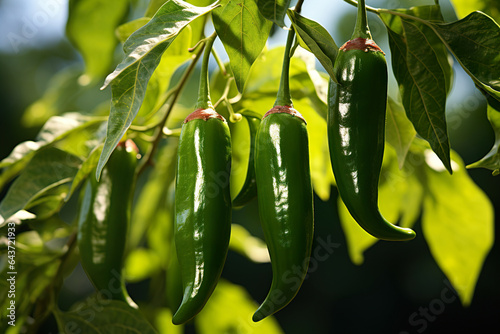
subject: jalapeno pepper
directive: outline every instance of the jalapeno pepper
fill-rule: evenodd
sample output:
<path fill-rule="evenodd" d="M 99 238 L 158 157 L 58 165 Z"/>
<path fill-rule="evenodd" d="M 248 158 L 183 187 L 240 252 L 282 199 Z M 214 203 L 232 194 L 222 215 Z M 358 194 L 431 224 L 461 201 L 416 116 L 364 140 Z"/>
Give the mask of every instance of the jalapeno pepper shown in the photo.
<path fill-rule="evenodd" d="M 184 291 L 181 304 L 173 317 L 173 324 L 181 324 L 193 318 L 203 307 L 212 293 L 221 274 L 226 257 L 229 243 L 231 219 L 231 201 L 229 183 L 231 156 L 230 134 L 228 126 L 224 118 L 212 109 L 199 109 L 187 117 L 183 125 L 179 142 L 175 200 L 175 227 L 174 231 L 176 248 Z"/>
<path fill-rule="evenodd" d="M 127 232 L 129 224 L 132 199 L 135 182 L 135 170 L 137 163 L 137 148 L 131 139 L 119 144 L 111 156 L 103 171 L 99 182 L 92 176 L 86 181 L 79 216 L 79 228 L 77 240 L 83 269 L 97 290 L 106 298 L 125 301 L 136 308 L 135 304 L 129 297 L 125 287 L 122 271 Z"/>
<path fill-rule="evenodd" d="M 208 63 L 211 49 L 217 34 L 213 33 L 206 41 L 201 73 L 201 77 L 196 110 L 185 119 L 181 131 L 178 149 L 176 179 L 174 236 L 183 289 L 183 298 L 171 321 L 175 324 L 182 324 L 193 318 L 205 305 L 216 286 L 222 272 L 229 245 L 231 221 L 231 201 L 229 181 L 231 168 L 231 144 L 229 128 L 225 119 L 214 110 L 210 100 L 208 80 Z"/>
<path fill-rule="evenodd" d="M 306 123 L 301 114 L 290 106 L 276 106 L 265 114 L 257 134 L 255 160 L 255 166 L 257 182 L 259 212 L 266 242 L 270 254 L 273 276 L 271 287 L 267 297 L 253 316 L 253 321 L 259 321 L 283 308 L 294 298 L 303 282 L 307 273 L 313 238 L 313 199 L 310 173 L 308 140 Z"/>
<path fill-rule="evenodd" d="M 378 209 L 378 185 L 384 150 L 385 122 L 388 78 L 386 61 L 383 52 L 371 38 L 366 19 L 365 1 L 361 0 L 358 4 L 358 18 L 354 34 L 351 39 L 341 47 L 334 64 L 334 71 L 338 84 L 330 80 L 327 119 L 330 155 L 332 166 L 340 196 L 352 216 L 365 231 L 377 238 L 387 240 L 409 240 L 415 237 L 414 230 L 399 227 L 390 223 L 383 218 Z"/>

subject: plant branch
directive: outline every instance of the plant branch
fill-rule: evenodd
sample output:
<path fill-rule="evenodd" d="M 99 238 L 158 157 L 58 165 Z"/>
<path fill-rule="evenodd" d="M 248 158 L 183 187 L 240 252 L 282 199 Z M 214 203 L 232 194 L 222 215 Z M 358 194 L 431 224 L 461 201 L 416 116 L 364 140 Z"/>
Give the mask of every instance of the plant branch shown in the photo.
<path fill-rule="evenodd" d="M 214 57 L 223 76 L 224 77 L 231 77 L 231 76 L 227 71 L 225 66 L 222 60 L 219 55 L 215 49 L 216 48 L 212 48 L 211 52 Z"/>
<path fill-rule="evenodd" d="M 234 77 L 228 77 L 226 83 L 224 90 L 221 96 L 218 101 L 214 104 L 214 109 L 222 102 L 226 100 L 227 100 L 233 78 Z"/>
<path fill-rule="evenodd" d="M 365 6 L 366 10 L 374 13 L 379 14 L 381 10 L 380 8 L 376 8 L 368 6 Z M 358 2 L 351 0 L 345 0 L 343 1 L 356 7 L 357 7 L 358 3 Z"/>

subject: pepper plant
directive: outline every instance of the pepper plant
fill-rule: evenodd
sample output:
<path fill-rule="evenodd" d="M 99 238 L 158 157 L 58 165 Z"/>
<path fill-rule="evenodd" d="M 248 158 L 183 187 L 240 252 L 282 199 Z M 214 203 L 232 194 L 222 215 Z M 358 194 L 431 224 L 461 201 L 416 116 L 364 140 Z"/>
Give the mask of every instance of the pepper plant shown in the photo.
<path fill-rule="evenodd" d="M 309 297 L 299 291 L 315 273 L 320 257 L 317 251 L 325 227 L 339 224 L 344 234 L 336 236 L 352 263 L 361 266 L 368 251 L 389 244 L 397 250 L 424 239 L 436 263 L 455 291 L 463 307 L 474 306 L 473 295 L 484 262 L 494 244 L 494 209 L 489 199 L 470 177 L 467 168 L 491 169 L 493 180 L 500 172 L 500 43 L 499 8 L 494 2 L 453 0 L 457 17 L 445 19 L 439 1 L 407 8 L 375 8 L 362 1 L 268 0 L 142 0 L 126 1 L 70 0 L 66 35 L 83 60 L 82 68 L 63 68 L 47 93 L 27 109 L 22 120 L 40 128 L 36 139 L 20 143 L 0 163 L 1 299 L 2 333 L 40 332 L 50 323 L 63 333 L 139 332 L 144 333 L 224 333 L 281 333 L 280 314 Z M 466 166 L 460 156 L 451 149 L 447 121 L 447 102 L 458 67 L 470 77 L 487 108 L 487 116 L 497 137 L 487 156 Z M 357 8 L 354 33 L 349 41 L 333 40 L 329 24 L 303 14 L 301 9 L 335 5 L 337 1 Z M 273 270 L 271 275 L 247 272 L 261 292 L 227 279 L 235 254 L 249 265 L 259 264 Z M 79 94 L 94 96 L 78 112 L 56 98 L 70 86 Z M 381 42 L 369 32 L 373 23 L 387 31 L 388 47 L 381 50 Z M 280 29 L 287 32 L 286 46 L 270 47 L 267 43 Z M 78 300 L 66 306 L 63 298 L 77 288 L 75 274 L 88 290 L 72 293 Z M 315 212 L 317 205 L 330 207 L 335 216 Z M 116 162 L 120 154 L 130 161 Z"/>

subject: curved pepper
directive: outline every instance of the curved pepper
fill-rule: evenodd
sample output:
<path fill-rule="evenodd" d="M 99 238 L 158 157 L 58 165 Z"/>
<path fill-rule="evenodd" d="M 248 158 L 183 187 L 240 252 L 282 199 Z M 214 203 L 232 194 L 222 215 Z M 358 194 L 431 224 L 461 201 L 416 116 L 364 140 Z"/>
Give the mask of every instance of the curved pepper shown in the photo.
<path fill-rule="evenodd" d="M 131 140 L 120 143 L 112 154 L 104 169 L 99 183 L 94 177 L 89 177 L 85 184 L 79 217 L 79 228 L 77 240 L 83 269 L 97 290 L 106 298 L 125 301 L 132 306 L 137 307 L 128 295 L 124 283 L 122 272 L 126 239 L 129 224 L 132 199 L 135 181 L 135 169 L 137 165 L 137 159 L 138 149 Z"/>
<path fill-rule="evenodd" d="M 229 128 L 224 118 L 212 109 L 198 109 L 187 117 L 183 124 L 179 141 L 175 198 L 175 216 L 174 235 L 183 288 L 183 299 L 172 320 L 174 324 L 181 324 L 190 320 L 202 309 L 215 288 L 221 274 L 228 250 L 231 221 L 231 202 L 229 182 L 231 159 L 231 146 Z"/>
<path fill-rule="evenodd" d="M 313 238 L 313 200 L 309 162 L 308 140 L 306 123 L 301 114 L 289 106 L 276 106 L 265 114 L 257 134 L 255 157 L 255 167 L 257 182 L 259 212 L 263 229 L 271 260 L 273 275 L 271 287 L 267 297 L 253 316 L 253 321 L 259 321 L 285 307 L 296 295 L 307 273 Z"/>
<path fill-rule="evenodd" d="M 250 145 L 249 158 L 247 172 L 244 184 L 237 196 L 233 199 L 233 203 L 232 203 L 234 207 L 241 207 L 249 202 L 257 196 L 257 190 L 255 174 L 254 161 L 254 155 L 255 140 L 256 134 L 260 125 L 261 120 L 261 116 L 254 112 L 247 110 L 241 113 L 247 121 L 248 123 L 250 135 Z"/>
<path fill-rule="evenodd" d="M 415 238 L 415 232 L 411 229 L 399 227 L 388 222 L 381 215 L 378 208 L 378 185 L 384 150 L 385 122 L 388 78 L 386 60 L 383 52 L 371 38 L 366 21 L 366 12 L 363 1 L 359 1 L 358 20 L 353 38 L 341 47 L 334 64 L 334 71 L 338 84 L 330 80 L 329 91 L 327 123 L 331 163 L 340 196 L 352 216 L 365 231 L 377 238 L 387 240 L 409 240 Z"/>

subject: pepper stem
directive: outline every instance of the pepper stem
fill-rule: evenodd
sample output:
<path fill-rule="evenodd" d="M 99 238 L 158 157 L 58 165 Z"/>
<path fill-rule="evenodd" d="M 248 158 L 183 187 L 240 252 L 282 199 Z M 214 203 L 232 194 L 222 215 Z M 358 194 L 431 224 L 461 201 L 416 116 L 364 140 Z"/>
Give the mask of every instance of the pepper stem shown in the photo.
<path fill-rule="evenodd" d="M 293 107 L 290 91 L 289 84 L 289 73 L 290 61 L 293 54 L 293 43 L 295 35 L 295 30 L 291 27 L 288 34 L 287 39 L 281 75 L 280 83 L 274 107 L 279 106 L 288 106 Z M 294 11 L 300 13 L 304 0 L 298 0 L 295 6 Z"/>
<path fill-rule="evenodd" d="M 199 88 L 198 93 L 198 99 L 195 109 L 206 109 L 213 108 L 211 101 L 210 95 L 209 80 L 209 73 L 208 68 L 210 56 L 213 44 L 217 35 L 216 31 L 213 34 L 206 38 L 205 48 L 202 63 L 201 71 Z"/>
<path fill-rule="evenodd" d="M 293 44 L 294 37 L 295 37 L 293 28 L 291 28 L 288 33 L 287 42 L 285 48 L 285 52 L 284 56 L 282 69 L 280 83 L 278 91 L 276 100 L 273 106 L 288 106 L 293 107 L 292 102 L 289 85 L 289 71 L 291 55 L 291 51 Z"/>
<path fill-rule="evenodd" d="M 368 24 L 365 0 L 358 0 L 357 7 L 357 18 L 356 23 L 353 34 L 351 38 L 351 40 L 357 38 L 372 39 Z"/>

